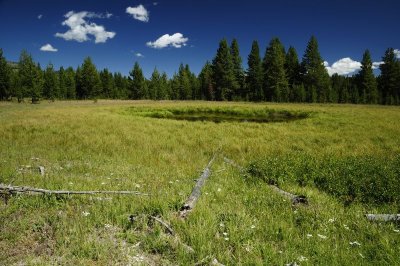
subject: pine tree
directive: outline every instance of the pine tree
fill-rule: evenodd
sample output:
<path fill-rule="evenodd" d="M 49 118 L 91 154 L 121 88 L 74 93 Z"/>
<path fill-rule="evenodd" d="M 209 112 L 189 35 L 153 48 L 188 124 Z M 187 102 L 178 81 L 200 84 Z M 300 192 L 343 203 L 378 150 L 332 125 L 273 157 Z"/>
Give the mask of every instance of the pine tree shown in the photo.
<path fill-rule="evenodd" d="M 378 101 L 378 95 L 377 84 L 376 79 L 373 72 L 371 56 L 369 50 L 365 50 L 361 63 L 361 69 L 356 78 L 358 83 L 359 95 L 364 95 L 363 103 L 369 103 L 376 104 Z"/>
<path fill-rule="evenodd" d="M 303 81 L 305 86 L 308 91 L 308 95 L 309 101 L 314 102 L 312 101 L 317 100 L 320 102 L 325 102 L 329 100 L 328 95 L 330 87 L 330 79 L 319 52 L 317 39 L 313 35 L 308 44 L 302 61 L 301 68 L 301 72 Z M 315 94 L 318 97 L 315 100 Z"/>
<path fill-rule="evenodd" d="M 161 77 L 159 72 L 156 67 L 153 71 L 153 72 L 149 81 L 149 98 L 153 100 L 159 99 L 159 91 L 161 88 Z"/>
<path fill-rule="evenodd" d="M 142 70 L 139 65 L 138 62 L 135 62 L 134 66 L 132 71 L 130 71 L 130 78 L 129 82 L 128 89 L 130 92 L 130 98 L 133 99 L 147 99 L 148 97 L 148 90 L 146 80 L 143 74 Z"/>
<path fill-rule="evenodd" d="M 199 79 L 201 95 L 201 99 L 204 99 L 209 101 L 214 100 L 215 95 L 213 82 L 212 77 L 213 77 L 212 68 L 212 67 L 208 60 L 205 65 L 203 67 L 199 75 Z"/>
<path fill-rule="evenodd" d="M 114 81 L 113 74 L 106 68 L 102 70 L 99 75 L 100 77 L 101 82 L 102 92 L 103 97 L 107 98 L 111 98 L 112 91 L 114 90 Z"/>
<path fill-rule="evenodd" d="M 76 92 L 76 97 L 77 95 L 78 99 L 82 99 L 87 98 L 87 93 L 84 89 L 82 85 L 82 71 L 80 66 L 78 66 L 75 74 L 75 78 Z"/>
<path fill-rule="evenodd" d="M 114 88 L 111 94 L 111 98 L 116 99 L 125 99 L 129 98 L 128 85 L 128 80 L 124 77 L 123 77 L 121 73 L 117 72 L 118 73 L 114 73 Z"/>
<path fill-rule="evenodd" d="M 67 97 L 67 93 L 66 78 L 66 72 L 63 67 L 60 67 L 59 72 L 58 70 L 58 75 L 59 85 L 58 83 L 59 91 L 59 98 L 62 99 L 66 99 Z"/>
<path fill-rule="evenodd" d="M 66 90 L 66 98 L 69 99 L 75 99 L 76 97 L 76 88 L 75 73 L 73 68 L 72 67 L 68 67 L 65 72 L 65 79 L 64 79 Z"/>
<path fill-rule="evenodd" d="M 382 59 L 383 63 L 380 65 L 381 75 L 379 79 L 379 86 L 381 94 L 383 104 L 392 104 L 399 103 L 400 91 L 400 64 L 394 52 L 394 48 L 388 48 L 385 53 Z"/>
<path fill-rule="evenodd" d="M 239 99 L 242 98 L 242 100 L 245 93 L 244 91 L 245 81 L 245 76 L 244 71 L 242 65 L 242 59 L 240 55 L 239 47 L 238 43 L 236 39 L 233 39 L 230 49 L 232 60 L 233 68 L 233 72 L 235 80 L 234 86 L 235 85 L 236 86 L 233 90 L 233 98 Z"/>
<path fill-rule="evenodd" d="M 6 59 L 3 55 L 3 51 L 0 47 L 0 100 L 4 100 L 9 98 L 11 93 L 10 88 L 11 90 L 11 70 L 7 63 Z"/>
<path fill-rule="evenodd" d="M 180 64 L 180 65 L 178 73 L 178 99 L 183 100 L 187 100 L 191 99 L 192 94 L 191 87 L 190 73 L 187 71 L 187 67 L 186 69 L 183 64 Z"/>
<path fill-rule="evenodd" d="M 270 42 L 269 46 L 267 47 L 263 63 L 264 78 L 263 79 L 264 95 L 266 96 L 266 100 L 273 101 L 283 102 L 287 102 L 289 99 L 288 81 L 286 76 L 285 65 L 285 52 L 283 46 L 278 38 L 273 38 Z"/>
<path fill-rule="evenodd" d="M 262 101 L 264 96 L 263 93 L 263 72 L 261 59 L 260 57 L 259 46 L 257 41 L 253 41 L 251 51 L 248 57 L 248 66 L 246 84 L 247 82 L 247 90 L 248 98 L 253 101 Z"/>
<path fill-rule="evenodd" d="M 19 102 L 21 102 L 25 96 L 31 97 L 33 103 L 37 103 L 40 99 L 42 93 L 43 87 L 43 80 L 42 73 L 39 66 L 34 63 L 31 55 L 24 50 L 21 53 L 18 65 L 18 70 L 19 86 L 16 90 L 16 96 Z"/>
<path fill-rule="evenodd" d="M 220 41 L 218 50 L 212 64 L 213 70 L 213 80 L 215 84 L 215 99 L 219 101 L 224 100 L 231 100 L 233 95 L 234 89 L 238 87 L 235 79 L 231 53 L 226 38 Z"/>
<path fill-rule="evenodd" d="M 166 73 L 164 71 L 161 75 L 160 80 L 159 86 L 160 86 L 158 91 L 157 98 L 159 100 L 164 100 L 169 99 L 170 92 L 168 78 Z"/>
<path fill-rule="evenodd" d="M 81 68 L 81 87 L 82 91 L 84 94 L 83 98 L 90 98 L 95 99 L 100 96 L 102 92 L 101 89 L 101 83 L 98 71 L 97 70 L 90 57 L 86 57 L 84 61 Z"/>
<path fill-rule="evenodd" d="M 53 101 L 57 98 L 58 98 L 58 94 L 59 82 L 58 77 L 54 69 L 53 64 L 49 63 L 44 73 L 44 77 L 43 94 L 44 97 Z"/>
<path fill-rule="evenodd" d="M 285 66 L 285 68 L 289 85 L 289 100 L 295 102 L 302 102 L 302 99 L 296 98 L 297 92 L 295 92 L 295 88 L 294 87 L 300 83 L 300 66 L 298 56 L 295 48 L 291 46 L 290 46 L 286 55 Z M 302 85 L 303 89 L 304 91 L 304 85 L 303 87 Z"/>

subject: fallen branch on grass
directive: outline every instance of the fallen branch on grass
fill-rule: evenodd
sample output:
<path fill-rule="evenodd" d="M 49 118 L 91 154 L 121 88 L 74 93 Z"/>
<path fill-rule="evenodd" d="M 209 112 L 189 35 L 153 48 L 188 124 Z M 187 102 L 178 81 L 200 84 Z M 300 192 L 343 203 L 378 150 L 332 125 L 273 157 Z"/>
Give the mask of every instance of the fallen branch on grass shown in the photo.
<path fill-rule="evenodd" d="M 23 193 L 30 194 L 36 194 L 59 195 L 82 195 L 89 194 L 87 195 L 102 194 L 112 194 L 133 195 L 143 195 L 147 196 L 148 194 L 147 193 L 143 193 L 136 191 L 78 191 L 56 190 L 51 190 L 39 188 L 35 188 L 24 186 L 15 186 L 0 184 L 0 193 L 15 194 L 19 194 Z"/>
<path fill-rule="evenodd" d="M 304 196 L 300 195 L 296 195 L 285 191 L 281 189 L 275 185 L 270 184 L 269 186 L 278 193 L 291 200 L 291 201 L 293 205 L 302 204 L 308 204 L 307 198 Z M 224 157 L 224 161 L 229 164 L 236 168 L 241 172 L 243 173 L 245 170 L 246 169 L 237 164 L 232 160 L 226 157 Z"/>
<path fill-rule="evenodd" d="M 189 214 L 187 213 L 191 212 L 199 198 L 201 194 L 201 189 L 204 185 L 206 180 L 207 180 L 211 173 L 211 169 L 210 168 L 216 157 L 216 153 L 215 153 L 212 158 L 204 169 L 201 175 L 197 181 L 196 184 L 193 189 L 191 194 L 182 207 L 180 211 L 180 215 L 178 215 L 182 218 L 184 218 Z"/>
<path fill-rule="evenodd" d="M 400 214 L 366 214 L 366 218 L 370 221 L 375 221 L 380 222 L 380 221 L 384 222 L 393 221 L 400 221 Z"/>

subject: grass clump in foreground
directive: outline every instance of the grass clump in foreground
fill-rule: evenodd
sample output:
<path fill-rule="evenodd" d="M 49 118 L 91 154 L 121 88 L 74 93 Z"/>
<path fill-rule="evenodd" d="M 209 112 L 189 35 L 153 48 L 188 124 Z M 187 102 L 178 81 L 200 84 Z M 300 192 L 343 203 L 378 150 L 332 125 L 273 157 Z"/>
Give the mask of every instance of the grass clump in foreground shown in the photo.
<path fill-rule="evenodd" d="M 312 105 L 183 102 L 99 101 L 95 104 L 91 102 L 60 102 L 31 105 L 0 103 L 0 182 L 52 189 L 87 190 L 134 190 L 150 193 L 151 197 L 123 196 L 15 196 L 0 207 L 0 264 L 32 264 L 125 265 L 129 264 L 190 265 L 200 262 L 207 264 L 215 258 L 224 265 L 281 265 L 295 262 L 301 265 L 399 265 L 400 243 L 399 225 L 395 223 L 371 223 L 364 218 L 365 213 L 398 213 L 398 156 L 400 149 L 400 114 L 399 107 L 339 105 Z M 142 111 L 184 109 L 218 109 L 257 112 L 267 110 L 312 113 L 308 118 L 285 123 L 195 122 L 183 120 L 161 119 L 126 113 Z M 245 175 L 224 162 L 220 155 L 212 166 L 212 174 L 203 189 L 201 198 L 186 220 L 179 219 L 176 214 L 190 193 L 196 178 L 219 146 L 222 154 L 244 167 L 251 165 L 252 175 Z M 309 205 L 295 208 L 267 185 L 269 180 L 276 181 L 283 190 L 308 197 Z M 171 225 L 179 237 L 180 242 L 169 236 L 161 225 L 149 219 L 149 215 L 161 217 Z M 37 166 L 45 166 L 45 176 L 40 176 Z M 195 252 L 189 253 L 183 244 L 191 246 Z M 127 218 L 131 215 L 136 218 L 132 221 Z"/>

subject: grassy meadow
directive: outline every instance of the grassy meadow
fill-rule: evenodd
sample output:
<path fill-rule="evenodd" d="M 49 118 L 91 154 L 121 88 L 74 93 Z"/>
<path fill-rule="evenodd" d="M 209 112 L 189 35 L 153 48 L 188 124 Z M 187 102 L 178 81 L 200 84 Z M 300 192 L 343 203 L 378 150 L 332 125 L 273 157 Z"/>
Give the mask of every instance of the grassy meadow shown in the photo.
<path fill-rule="evenodd" d="M 88 101 L 43 102 L 38 105 L 0 102 L 0 183 L 58 190 L 132 190 L 150 194 L 146 196 L 123 195 L 41 196 L 18 195 L 0 203 L 0 265 L 209 265 L 215 260 L 226 265 L 400 265 L 400 227 L 398 223 L 373 223 L 365 219 L 365 213 L 400 213 L 400 107 L 384 106 L 311 104 L 234 103 L 227 102 L 117 101 Z M 191 192 L 196 180 L 216 151 L 218 155 L 197 205 L 184 221 L 176 214 Z M 295 206 L 268 186 L 272 182 L 289 192 L 308 196 L 309 206 Z M 204 119 L 188 122 L 183 116 L 200 111 L 202 117 L 224 115 L 226 120 L 215 122 Z M 170 224 L 177 234 L 178 241 L 166 233 L 164 227 L 150 219 L 149 215 L 158 216 Z M 246 119 L 267 115 L 275 122 L 260 123 Z M 244 173 L 224 162 L 223 155 L 245 168 Z M 45 176 L 40 176 L 38 166 L 45 166 Z M 194 253 L 188 252 L 184 245 L 192 246 Z M 180 119 L 171 119 L 176 114 Z M 234 120 L 238 116 L 244 120 Z"/>

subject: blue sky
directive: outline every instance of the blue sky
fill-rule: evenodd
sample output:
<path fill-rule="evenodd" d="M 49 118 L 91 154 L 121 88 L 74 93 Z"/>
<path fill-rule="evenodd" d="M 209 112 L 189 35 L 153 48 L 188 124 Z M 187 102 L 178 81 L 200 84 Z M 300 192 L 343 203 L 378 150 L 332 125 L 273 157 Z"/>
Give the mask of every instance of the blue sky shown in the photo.
<path fill-rule="evenodd" d="M 155 67 L 171 76 L 178 69 L 180 62 L 189 64 L 194 73 L 198 73 L 206 60 L 212 60 L 218 47 L 218 42 L 224 37 L 228 39 L 237 38 L 245 68 L 247 68 L 247 57 L 254 39 L 259 41 L 262 57 L 268 43 L 272 37 L 279 37 L 286 48 L 294 45 L 301 59 L 310 36 L 315 35 L 319 42 L 321 55 L 329 64 L 329 71 L 344 74 L 357 69 L 365 48 L 370 50 L 374 61 L 378 63 L 387 47 L 400 48 L 399 19 L 400 1 L 347 0 L 327 1 L 308 0 L 304 1 L 296 0 L 264 1 L 260 0 L 234 1 L 221 0 L 217 1 L 205 0 L 201 1 L 179 0 L 127 1 L 62 0 L 44 1 L 0 0 L 0 46 L 8 60 L 17 61 L 22 49 L 26 49 L 44 67 L 51 61 L 55 66 L 78 66 L 86 56 L 91 56 L 99 70 L 106 67 L 112 71 L 119 71 L 126 75 L 132 68 L 135 61 L 140 63 L 147 77 Z"/>

